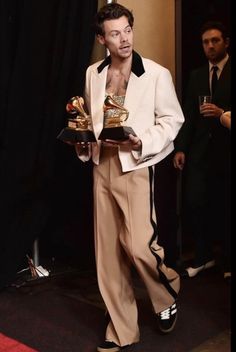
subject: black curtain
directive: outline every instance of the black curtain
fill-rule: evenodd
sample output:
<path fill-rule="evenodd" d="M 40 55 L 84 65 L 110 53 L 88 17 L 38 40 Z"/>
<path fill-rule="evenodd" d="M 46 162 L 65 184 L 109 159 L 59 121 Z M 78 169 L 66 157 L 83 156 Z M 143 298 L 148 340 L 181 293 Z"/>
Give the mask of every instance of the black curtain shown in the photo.
<path fill-rule="evenodd" d="M 87 217 L 91 204 L 91 166 L 85 166 L 77 160 L 74 150 L 56 138 L 61 129 L 66 126 L 68 116 L 65 110 L 66 103 L 73 95 L 83 95 L 83 91 L 86 67 L 89 65 L 94 41 L 94 34 L 91 27 L 92 19 L 97 9 L 97 0 L 0 0 L 0 44 L 1 48 L 0 63 L 0 210 L 1 217 L 0 264 L 0 286 L 11 280 L 24 263 L 26 254 L 36 238 L 45 237 L 50 241 L 51 233 L 66 223 L 65 214 L 75 215 L 80 223 L 80 233 L 86 227 L 85 212 Z"/>

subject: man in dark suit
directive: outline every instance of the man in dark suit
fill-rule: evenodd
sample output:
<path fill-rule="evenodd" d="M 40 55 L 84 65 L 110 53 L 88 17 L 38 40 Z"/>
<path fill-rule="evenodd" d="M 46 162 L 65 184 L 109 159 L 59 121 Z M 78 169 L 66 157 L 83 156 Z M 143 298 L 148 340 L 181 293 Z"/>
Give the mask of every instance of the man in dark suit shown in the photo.
<path fill-rule="evenodd" d="M 187 218 L 187 222 L 194 240 L 195 248 L 194 262 L 191 266 L 186 268 L 182 274 L 189 277 L 195 277 L 199 272 L 215 265 L 214 254 L 215 245 L 220 239 L 220 253 L 219 262 L 223 268 L 225 278 L 231 277 L 229 244 L 230 238 L 230 131 L 221 124 L 220 118 L 224 111 L 231 110 L 230 104 L 231 80 L 231 66 L 228 52 L 229 40 L 224 27 L 221 23 L 212 21 L 204 24 L 201 30 L 201 36 L 203 49 L 208 62 L 203 66 L 191 72 L 184 105 L 185 121 L 175 141 L 175 152 L 173 161 L 175 168 L 183 170 L 183 194 L 184 214 Z M 205 104 L 199 112 L 199 95 L 211 95 L 211 102 Z"/>

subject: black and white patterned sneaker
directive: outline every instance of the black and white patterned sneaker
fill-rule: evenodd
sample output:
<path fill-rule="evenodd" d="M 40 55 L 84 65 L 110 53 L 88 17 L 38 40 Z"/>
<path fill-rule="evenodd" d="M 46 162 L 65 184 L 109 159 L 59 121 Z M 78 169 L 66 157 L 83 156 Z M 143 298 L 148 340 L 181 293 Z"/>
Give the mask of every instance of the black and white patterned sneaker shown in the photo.
<path fill-rule="evenodd" d="M 158 323 L 159 329 L 163 334 L 168 333 L 172 331 L 174 329 L 177 318 L 177 307 L 176 302 L 173 304 L 165 310 L 157 314 Z"/>
<path fill-rule="evenodd" d="M 97 347 L 97 351 L 102 352 L 108 351 L 112 352 L 116 352 L 121 350 L 121 347 L 120 347 L 116 344 L 114 342 L 108 341 L 103 341 L 105 342 L 101 344 L 101 345 Z"/>
<path fill-rule="evenodd" d="M 132 345 L 126 345 L 121 347 L 116 344 L 113 342 L 105 340 L 102 344 L 97 347 L 97 351 L 100 352 L 107 352 L 105 351 L 115 352 L 125 349 L 130 346 Z"/>

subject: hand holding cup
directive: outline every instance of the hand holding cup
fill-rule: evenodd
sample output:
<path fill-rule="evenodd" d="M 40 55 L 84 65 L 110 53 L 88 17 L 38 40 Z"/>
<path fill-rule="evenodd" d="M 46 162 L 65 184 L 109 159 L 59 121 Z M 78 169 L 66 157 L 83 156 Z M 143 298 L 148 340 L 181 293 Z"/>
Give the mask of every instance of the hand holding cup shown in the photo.
<path fill-rule="evenodd" d="M 200 115 L 201 113 L 204 117 L 205 116 L 205 112 L 206 104 L 211 104 L 211 96 L 205 95 L 200 95 L 199 98 L 199 103 Z"/>

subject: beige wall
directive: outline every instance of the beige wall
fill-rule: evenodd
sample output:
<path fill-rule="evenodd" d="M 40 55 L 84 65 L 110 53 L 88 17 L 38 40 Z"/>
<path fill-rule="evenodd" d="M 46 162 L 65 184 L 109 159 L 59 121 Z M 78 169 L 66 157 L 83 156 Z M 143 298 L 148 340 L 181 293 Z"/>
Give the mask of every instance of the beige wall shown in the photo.
<path fill-rule="evenodd" d="M 142 54 L 144 56 L 150 58 L 168 68 L 171 72 L 174 79 L 175 75 L 175 0 L 119 0 L 118 2 L 133 11 L 134 17 L 135 18 L 134 27 L 135 40 L 134 45 L 135 50 Z"/>
<path fill-rule="evenodd" d="M 176 76 L 175 67 L 175 0 L 118 0 L 117 2 L 132 10 L 135 18 L 134 27 L 134 49 L 139 52 L 143 56 L 152 59 L 157 62 L 166 67 L 171 71 L 174 81 Z M 95 45 L 94 52 L 92 61 L 102 58 L 103 52 L 97 43 Z M 106 0 L 99 0 L 98 6 L 105 4 Z"/>

